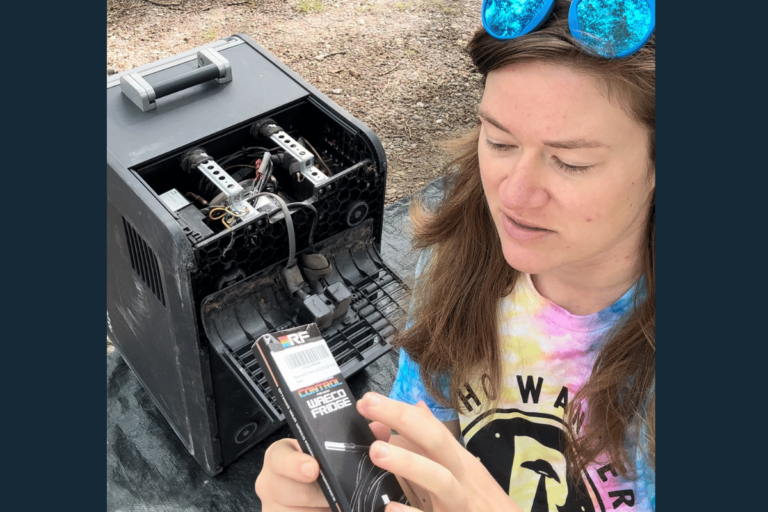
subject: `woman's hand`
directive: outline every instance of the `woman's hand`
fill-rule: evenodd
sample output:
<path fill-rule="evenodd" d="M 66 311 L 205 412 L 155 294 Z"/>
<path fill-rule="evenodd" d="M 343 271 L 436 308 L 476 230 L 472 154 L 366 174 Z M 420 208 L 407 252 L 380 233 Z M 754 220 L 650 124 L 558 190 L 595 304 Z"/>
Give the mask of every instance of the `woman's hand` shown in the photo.
<path fill-rule="evenodd" d="M 308 512 L 326 512 L 330 511 L 328 504 L 316 481 L 319 475 L 319 465 L 314 458 L 302 452 L 297 441 L 293 439 L 281 439 L 272 444 L 265 453 L 263 467 L 255 482 L 255 491 L 262 502 L 262 512 L 287 512 L 293 510 L 300 510 Z"/>
<path fill-rule="evenodd" d="M 436 419 L 423 402 L 414 407 L 373 393 L 367 393 L 357 404 L 358 411 L 364 416 L 394 430 L 409 442 L 410 451 L 383 441 L 376 441 L 371 448 L 370 453 L 373 463 L 417 485 L 430 494 L 433 512 L 487 512 L 491 511 L 522 512 L 488 472 L 481 462 L 466 450 L 440 421 Z M 387 512 L 412 511 L 417 509 L 391 502 L 387 507 Z"/>
<path fill-rule="evenodd" d="M 262 469 L 255 482 L 255 490 L 262 503 L 262 512 L 330 512 L 329 505 L 318 484 L 319 466 L 314 458 L 302 452 L 296 439 L 281 439 L 272 444 L 266 451 Z M 390 437 L 390 429 L 378 423 L 373 423 L 369 425 L 376 438 L 383 441 L 388 441 Z"/>

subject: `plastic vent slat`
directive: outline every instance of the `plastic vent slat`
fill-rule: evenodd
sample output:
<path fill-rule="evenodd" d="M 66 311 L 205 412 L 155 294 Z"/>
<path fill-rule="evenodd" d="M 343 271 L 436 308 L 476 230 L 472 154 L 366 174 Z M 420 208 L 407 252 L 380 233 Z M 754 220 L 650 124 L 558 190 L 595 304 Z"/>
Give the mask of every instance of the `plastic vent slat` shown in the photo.
<path fill-rule="evenodd" d="M 360 295 L 352 306 L 352 310 L 357 312 L 359 320 L 353 324 L 337 331 L 326 339 L 331 352 L 340 368 L 353 361 L 360 362 L 366 360 L 365 352 L 390 341 L 395 333 L 394 321 L 406 314 L 400 301 L 408 295 L 396 278 L 384 270 L 377 270 L 373 275 L 358 267 L 358 271 L 365 277 L 352 284 L 351 289 L 357 290 Z M 264 375 L 258 365 L 248 345 L 230 352 L 274 408 L 282 413 Z M 274 327 L 275 331 L 287 329 L 294 326 L 290 323 Z M 346 369 L 358 367 L 353 364 Z"/>
<path fill-rule="evenodd" d="M 131 265 L 133 269 L 160 302 L 165 307 L 164 294 L 157 257 L 149 246 L 126 219 L 122 218 L 125 231 Z"/>

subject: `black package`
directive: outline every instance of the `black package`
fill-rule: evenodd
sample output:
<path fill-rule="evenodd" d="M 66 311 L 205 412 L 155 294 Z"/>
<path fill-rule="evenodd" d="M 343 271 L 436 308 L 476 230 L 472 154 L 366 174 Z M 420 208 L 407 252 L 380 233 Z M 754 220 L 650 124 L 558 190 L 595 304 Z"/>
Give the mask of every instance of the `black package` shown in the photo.
<path fill-rule="evenodd" d="M 304 452 L 314 456 L 320 467 L 319 483 L 332 509 L 341 512 L 382 512 L 389 501 L 407 503 L 405 496 L 395 476 L 373 464 L 368 453 L 375 438 L 366 421 L 356 410 L 355 401 L 329 348 L 315 323 L 261 336 L 251 349 L 267 379 L 288 423 Z"/>

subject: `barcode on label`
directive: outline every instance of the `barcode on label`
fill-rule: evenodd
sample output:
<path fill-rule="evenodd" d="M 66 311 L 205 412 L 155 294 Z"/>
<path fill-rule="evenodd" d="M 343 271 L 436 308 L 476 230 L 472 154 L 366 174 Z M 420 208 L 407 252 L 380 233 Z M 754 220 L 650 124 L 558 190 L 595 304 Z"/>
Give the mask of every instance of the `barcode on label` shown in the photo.
<path fill-rule="evenodd" d="M 326 344 L 322 344 L 310 348 L 302 352 L 290 353 L 285 353 L 285 361 L 288 367 L 292 370 L 313 364 L 320 361 L 325 358 L 334 359 Z"/>
<path fill-rule="evenodd" d="M 291 347 L 285 350 L 271 353 L 275 362 L 286 382 L 287 387 L 292 391 L 319 383 L 329 379 L 341 372 L 325 341 L 318 341 Z"/>

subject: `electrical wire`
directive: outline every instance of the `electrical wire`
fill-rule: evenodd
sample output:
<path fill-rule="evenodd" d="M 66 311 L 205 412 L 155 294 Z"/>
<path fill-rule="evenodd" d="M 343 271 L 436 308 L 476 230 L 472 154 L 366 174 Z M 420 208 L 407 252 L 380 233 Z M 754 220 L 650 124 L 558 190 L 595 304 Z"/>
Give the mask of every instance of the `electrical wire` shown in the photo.
<path fill-rule="evenodd" d="M 289 258 L 286 267 L 290 267 L 296 263 L 296 249 L 295 230 L 290 211 L 284 200 L 275 194 L 267 192 L 260 192 L 252 197 L 251 199 L 255 199 L 261 196 L 266 196 L 274 198 L 277 202 L 284 215 L 289 239 Z"/>
<path fill-rule="evenodd" d="M 256 173 L 261 175 L 258 186 L 255 190 L 259 193 L 261 193 L 266 185 L 271 176 L 272 170 L 273 164 L 272 166 L 271 155 L 270 151 L 265 151 L 262 157 L 261 165 Z M 256 181 L 255 179 L 251 187 L 251 193 L 256 185 Z"/>
<path fill-rule="evenodd" d="M 314 235 L 319 219 L 319 215 L 316 208 L 307 202 L 295 202 L 287 205 L 284 200 L 277 195 L 269 192 L 264 192 L 264 188 L 271 178 L 274 165 L 271 151 L 262 147 L 255 146 L 248 148 L 244 148 L 221 159 L 218 163 L 224 170 L 235 168 L 250 168 L 256 171 L 254 179 L 251 183 L 250 193 L 257 192 L 248 199 L 252 204 L 256 204 L 254 200 L 263 195 L 274 198 L 277 202 L 284 215 L 289 239 L 289 256 L 287 266 L 295 265 L 296 257 L 296 241 L 295 228 L 289 207 L 304 207 L 313 211 L 314 215 L 308 238 L 308 247 L 314 247 Z M 237 218 L 244 216 L 233 211 L 229 205 L 225 208 L 216 206 L 207 210 L 207 215 L 212 220 L 220 220 L 226 229 L 231 229 Z M 254 165 L 246 164 L 234 164 L 223 167 L 236 160 L 246 157 L 254 158 L 259 156 L 260 152 L 261 164 L 258 168 Z M 324 166 L 328 168 L 311 145 L 304 139 L 310 149 Z M 205 184 L 210 187 L 210 183 L 204 175 L 201 179 L 201 190 Z M 209 204 L 216 202 L 218 196 L 209 202 Z"/>
<path fill-rule="evenodd" d="M 350 498 L 350 505 L 353 512 L 373 512 L 376 510 L 377 500 L 380 496 L 381 489 L 384 479 L 392 473 L 376 466 L 369 460 L 368 450 L 371 446 L 358 445 L 351 443 L 344 443 L 327 441 L 324 443 L 326 450 L 339 451 L 350 453 L 357 452 L 361 454 L 357 469 L 355 487 Z M 404 495 L 400 502 L 406 502 Z"/>
<path fill-rule="evenodd" d="M 254 168 L 253 162 L 266 152 L 275 151 L 275 149 L 270 150 L 260 146 L 255 146 L 244 148 L 231 154 L 216 160 L 217 164 L 225 170 L 237 167 Z M 217 189 L 216 185 L 211 182 L 205 175 L 201 175 L 199 180 L 198 189 L 201 195 L 207 198 L 215 194 Z M 245 176 L 242 171 L 232 173 L 231 177 L 236 181 L 241 181 Z M 246 158 L 246 162 L 240 163 L 232 163 L 234 162 L 241 161 Z"/>
<path fill-rule="evenodd" d="M 295 202 L 287 205 L 289 208 L 293 206 L 302 207 L 308 208 L 314 212 L 314 216 L 309 235 L 308 240 L 308 247 L 313 249 L 314 245 L 313 240 L 315 230 L 319 220 L 319 215 L 317 209 L 312 205 L 306 202 Z"/>
<path fill-rule="evenodd" d="M 226 171 L 233 168 L 239 168 L 244 167 L 253 169 L 258 171 L 259 170 L 256 166 L 247 164 L 234 164 L 222 169 Z"/>
<path fill-rule="evenodd" d="M 222 224 L 227 228 L 225 229 L 231 229 L 231 227 L 234 223 L 234 218 L 240 218 L 244 215 L 233 211 L 229 205 L 225 208 L 219 207 L 214 207 L 209 211 L 208 216 L 211 220 L 221 220 Z M 214 216 L 214 212 L 218 212 L 219 211 L 223 212 L 220 214 L 222 215 Z"/>
<path fill-rule="evenodd" d="M 226 204 L 226 200 L 227 196 L 223 191 L 210 200 L 208 204 L 212 207 L 218 207 L 216 206 L 224 207 Z M 252 180 L 248 179 L 237 182 L 245 193 Z M 203 213 L 205 213 L 202 209 Z"/>
<path fill-rule="evenodd" d="M 374 512 L 377 507 L 377 500 L 380 496 L 381 488 L 385 478 L 393 474 L 376 466 L 370 461 L 368 452 L 362 454 L 357 470 L 355 488 L 350 499 L 350 505 L 353 512 Z"/>
<path fill-rule="evenodd" d="M 306 147 L 310 150 L 318 161 L 325 169 L 324 173 L 329 177 L 332 177 L 332 172 L 328 166 L 319 154 L 308 140 L 303 137 L 298 138 L 298 142 Z"/>
<path fill-rule="evenodd" d="M 251 147 L 243 148 L 240 150 L 233 153 L 222 158 L 218 162 L 221 167 L 243 157 L 247 157 L 256 158 L 257 153 L 269 151 L 268 149 L 263 147 L 257 146 L 253 146 Z"/>

